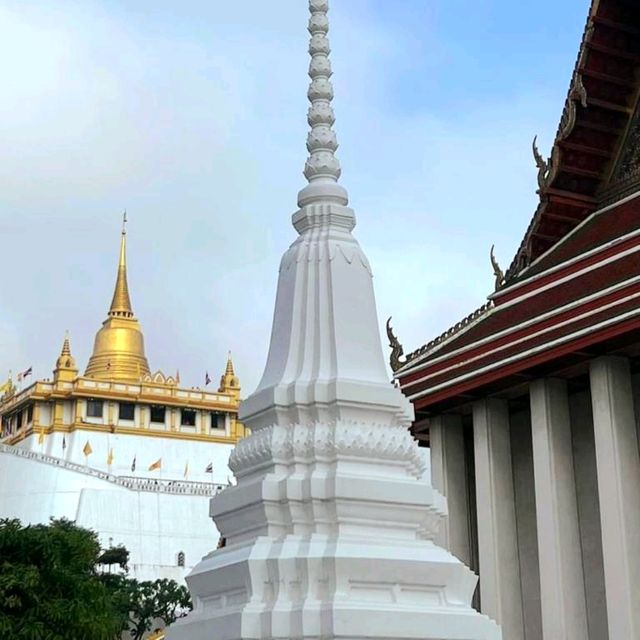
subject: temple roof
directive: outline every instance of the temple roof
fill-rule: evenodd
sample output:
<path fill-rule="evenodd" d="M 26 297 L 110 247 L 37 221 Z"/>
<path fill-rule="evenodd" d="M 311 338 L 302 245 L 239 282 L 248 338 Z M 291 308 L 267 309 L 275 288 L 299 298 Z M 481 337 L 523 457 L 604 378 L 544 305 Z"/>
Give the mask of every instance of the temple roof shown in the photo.
<path fill-rule="evenodd" d="M 569 258 L 638 226 L 637 209 L 608 219 L 605 227 L 592 214 L 640 189 L 640 4 L 632 0 L 593 0 L 591 6 L 557 133 L 548 160 L 543 158 L 534 143 L 534 155 L 538 169 L 539 203 L 501 286 L 505 290 Z M 472 340 L 475 334 L 487 331 L 494 313 L 494 305 L 501 295 L 501 291 L 491 295 L 488 302 L 439 336 L 407 356 L 406 363 L 396 372 L 399 378 L 405 371 L 441 355 L 463 341 Z"/>
<path fill-rule="evenodd" d="M 523 269 L 554 245 L 603 204 L 630 193 L 639 186 L 637 142 L 640 116 L 638 112 L 640 57 L 640 4 L 631 0 L 593 0 L 557 133 L 548 161 L 537 155 L 538 177 L 540 201 L 518 250 L 506 274 L 506 283 L 518 277 Z"/>
<path fill-rule="evenodd" d="M 640 253 L 640 192 L 632 198 L 595 213 L 561 246 L 565 259 L 498 293 L 491 308 L 487 310 L 481 319 L 441 344 L 439 348 L 404 365 L 396 374 L 403 390 L 413 402 L 417 413 L 466 403 L 487 394 L 514 390 L 541 375 L 575 375 L 584 369 L 584 363 L 602 353 L 636 354 L 640 352 L 640 278 L 637 266 Z"/>

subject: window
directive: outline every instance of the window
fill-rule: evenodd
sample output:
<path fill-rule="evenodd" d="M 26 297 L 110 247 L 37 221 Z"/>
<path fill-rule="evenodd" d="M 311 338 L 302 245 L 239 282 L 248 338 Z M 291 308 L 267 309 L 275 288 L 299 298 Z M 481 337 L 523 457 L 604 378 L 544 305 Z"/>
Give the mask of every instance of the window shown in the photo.
<path fill-rule="evenodd" d="M 152 405 L 150 409 L 150 423 L 159 423 L 164 424 L 165 422 L 166 408 L 162 406 L 154 406 Z"/>
<path fill-rule="evenodd" d="M 184 567 L 185 565 L 185 553 L 181 551 L 177 555 L 177 566 L 180 567 Z"/>
<path fill-rule="evenodd" d="M 196 422 L 196 413 L 194 410 L 184 409 L 181 412 L 181 424 L 184 426 L 195 426 Z"/>
<path fill-rule="evenodd" d="M 225 430 L 225 417 L 223 413 L 215 412 L 211 412 L 210 416 L 211 422 L 211 429 Z"/>
<path fill-rule="evenodd" d="M 119 403 L 119 420 L 133 421 L 135 417 L 135 403 Z"/>
<path fill-rule="evenodd" d="M 87 401 L 87 417 L 92 418 L 103 418 L 103 401 L 91 399 Z"/>
<path fill-rule="evenodd" d="M 27 423 L 31 423 L 33 420 L 33 405 L 29 405 L 27 408 Z"/>

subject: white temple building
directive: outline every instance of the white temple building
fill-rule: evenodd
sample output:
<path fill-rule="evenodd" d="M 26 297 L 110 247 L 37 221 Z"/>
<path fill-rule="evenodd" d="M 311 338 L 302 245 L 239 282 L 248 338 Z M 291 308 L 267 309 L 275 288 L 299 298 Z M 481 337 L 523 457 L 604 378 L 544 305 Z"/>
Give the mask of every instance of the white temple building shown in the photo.
<path fill-rule="evenodd" d="M 218 389 L 189 389 L 181 387 L 178 375 L 169 377 L 160 371 L 151 372 L 145 353 L 142 329 L 132 310 L 127 280 L 126 235 L 123 229 L 116 285 L 108 316 L 97 334 L 93 353 L 84 374 L 79 373 L 67 336 L 51 379 L 38 380 L 18 391 L 11 381 L 0 388 L 0 518 L 18 518 L 24 523 L 46 523 L 52 518 L 64 517 L 97 532 L 103 547 L 123 545 L 130 551 L 130 575 L 141 580 L 165 578 L 180 580 L 218 542 L 219 533 L 207 514 L 209 499 L 229 483 L 228 458 L 233 447 L 245 434 L 245 427 L 236 419 L 241 389 L 230 356 Z"/>
<path fill-rule="evenodd" d="M 238 444 L 229 461 L 238 483 L 211 499 L 211 513 L 227 545 L 209 554 L 186 579 L 194 601 L 194 611 L 168 629 L 170 640 L 313 639 L 496 640 L 502 637 L 497 623 L 470 607 L 478 576 L 434 542 L 447 501 L 430 486 L 424 454 L 407 430 L 413 416 L 411 405 L 389 381 L 384 363 L 369 262 L 351 232 L 356 224 L 346 191 L 338 182 L 340 167 L 337 161 L 328 38 L 328 0 L 310 0 L 310 65 L 308 158 L 304 173 L 309 183 L 299 194 L 293 221 L 298 236 L 281 261 L 270 348 L 264 374 L 256 391 L 240 405 L 240 417 L 253 433 Z"/>

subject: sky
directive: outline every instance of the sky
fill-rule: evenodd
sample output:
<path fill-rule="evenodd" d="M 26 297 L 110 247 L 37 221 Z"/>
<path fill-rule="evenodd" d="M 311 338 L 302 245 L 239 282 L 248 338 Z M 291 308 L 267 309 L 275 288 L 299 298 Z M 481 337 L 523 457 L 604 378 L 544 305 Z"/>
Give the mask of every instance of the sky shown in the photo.
<path fill-rule="evenodd" d="M 33 366 L 35 378 L 49 377 L 67 329 L 81 370 L 86 366 L 95 334 L 106 317 L 115 280 L 122 211 L 128 211 L 129 283 L 134 310 L 142 325 L 150 367 L 172 375 L 178 368 L 184 386 L 203 386 L 206 371 L 217 381 L 230 350 L 246 396 L 256 387 L 266 361 L 280 257 L 296 236 L 290 222 L 304 177 L 308 69 L 306 0 L 223 2 L 219 0 L 0 0 L 0 266 L 0 377 Z M 493 243 L 504 270 L 509 265 L 536 207 L 536 173 L 530 142 L 537 133 L 543 153 L 549 152 L 561 114 L 588 9 L 589 0 L 540 0 L 534 3 L 493 0 L 332 0 L 330 13 L 333 77 L 342 178 L 358 220 L 355 234 L 372 264 L 381 331 L 389 315 L 406 352 L 419 347 L 483 304 L 494 285 L 488 251 Z"/>

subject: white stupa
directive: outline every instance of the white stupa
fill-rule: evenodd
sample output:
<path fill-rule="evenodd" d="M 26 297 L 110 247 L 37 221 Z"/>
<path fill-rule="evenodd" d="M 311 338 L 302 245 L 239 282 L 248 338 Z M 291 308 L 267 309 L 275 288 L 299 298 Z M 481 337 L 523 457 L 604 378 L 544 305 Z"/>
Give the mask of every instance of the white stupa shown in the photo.
<path fill-rule="evenodd" d="M 496 624 L 470 607 L 477 577 L 456 558 L 432 542 L 447 507 L 444 498 L 429 485 L 423 454 L 407 431 L 413 415 L 409 402 L 390 384 L 385 370 L 369 262 L 351 233 L 356 221 L 345 189 L 337 183 L 341 171 L 334 153 L 338 145 L 335 135 L 327 20 L 328 0 L 310 0 L 310 30 L 309 155 L 304 173 L 309 183 L 299 194 L 293 224 L 299 235 L 282 258 L 268 362 L 257 391 L 241 404 L 240 416 L 254 434 L 238 444 L 229 461 L 238 483 L 211 500 L 211 513 L 227 545 L 204 558 L 187 579 L 194 601 L 194 611 L 170 629 L 170 640 L 335 639 L 497 640 L 502 636 Z"/>

